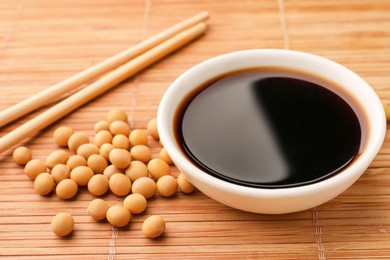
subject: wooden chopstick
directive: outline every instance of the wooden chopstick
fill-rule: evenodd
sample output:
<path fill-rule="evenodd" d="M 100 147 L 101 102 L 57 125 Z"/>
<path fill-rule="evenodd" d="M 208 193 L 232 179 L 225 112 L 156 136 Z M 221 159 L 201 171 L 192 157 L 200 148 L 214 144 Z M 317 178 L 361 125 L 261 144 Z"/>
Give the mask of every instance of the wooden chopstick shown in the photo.
<path fill-rule="evenodd" d="M 108 72 L 127 62 L 133 58 L 141 54 L 164 41 L 196 24 L 206 20 L 209 16 L 208 12 L 204 11 L 169 28 L 144 41 L 121 52 L 114 56 L 91 67 L 69 78 L 26 99 L 11 107 L 0 112 L 0 127 L 1 127 L 21 117 L 26 114 L 35 110 L 50 102 L 64 94 L 94 79 L 99 76 Z"/>
<path fill-rule="evenodd" d="M 9 148 L 66 115 L 82 105 L 103 93 L 124 80 L 140 71 L 176 50 L 203 34 L 206 30 L 206 24 L 202 22 L 182 32 L 140 55 L 122 66 L 105 75 L 93 83 L 64 100 L 17 128 L 0 139 L 0 154 Z"/>

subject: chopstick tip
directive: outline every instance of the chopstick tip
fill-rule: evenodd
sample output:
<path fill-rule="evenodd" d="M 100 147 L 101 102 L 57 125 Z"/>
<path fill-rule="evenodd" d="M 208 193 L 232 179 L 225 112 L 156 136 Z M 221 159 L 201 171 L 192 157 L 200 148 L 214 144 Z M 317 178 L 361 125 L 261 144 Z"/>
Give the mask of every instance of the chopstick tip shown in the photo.
<path fill-rule="evenodd" d="M 200 14 L 199 12 L 199 15 L 202 16 L 204 20 L 206 20 L 210 18 L 210 14 L 206 9 L 204 12 L 203 10 Z"/>

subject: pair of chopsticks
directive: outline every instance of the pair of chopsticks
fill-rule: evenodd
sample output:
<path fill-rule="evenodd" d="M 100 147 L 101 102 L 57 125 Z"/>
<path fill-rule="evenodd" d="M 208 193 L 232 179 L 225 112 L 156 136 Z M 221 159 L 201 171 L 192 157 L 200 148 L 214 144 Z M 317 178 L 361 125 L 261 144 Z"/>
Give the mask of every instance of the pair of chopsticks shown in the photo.
<path fill-rule="evenodd" d="M 0 127 L 4 126 L 28 113 L 37 109 L 66 93 L 77 88 L 101 75 L 106 74 L 89 85 L 17 128 L 0 139 L 0 154 L 26 138 L 36 132 L 43 129 L 89 101 L 102 94 L 126 79 L 132 76 L 176 50 L 187 44 L 204 33 L 207 25 L 203 22 L 209 18 L 208 12 L 202 12 L 169 28 L 138 44 L 63 81 L 7 109 L 0 113 Z"/>

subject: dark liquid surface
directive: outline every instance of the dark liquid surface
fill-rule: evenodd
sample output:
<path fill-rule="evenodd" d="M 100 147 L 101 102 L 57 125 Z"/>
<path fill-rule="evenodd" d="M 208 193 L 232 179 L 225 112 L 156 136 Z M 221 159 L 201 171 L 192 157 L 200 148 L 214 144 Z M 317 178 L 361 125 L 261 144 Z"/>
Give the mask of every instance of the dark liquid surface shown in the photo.
<path fill-rule="evenodd" d="M 269 188 L 292 187 L 316 182 L 337 173 L 348 165 L 358 155 L 361 139 L 361 127 L 355 112 L 345 100 L 331 91 L 302 77 L 292 77 L 283 72 L 248 71 L 235 73 L 222 77 L 193 95 L 184 106 L 177 123 L 179 139 L 186 154 L 200 168 L 212 175 L 230 182 L 247 186 Z"/>

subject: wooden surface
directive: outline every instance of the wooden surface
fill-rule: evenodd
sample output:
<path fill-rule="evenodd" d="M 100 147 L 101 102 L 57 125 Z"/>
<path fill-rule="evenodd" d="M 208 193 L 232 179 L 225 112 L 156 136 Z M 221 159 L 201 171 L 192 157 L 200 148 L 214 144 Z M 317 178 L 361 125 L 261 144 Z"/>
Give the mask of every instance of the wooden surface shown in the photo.
<path fill-rule="evenodd" d="M 354 70 L 368 81 L 384 101 L 390 101 L 390 0 L 330 0 L 324 1 L 290 0 L 245 0 L 203 1 L 160 0 L 156 1 L 116 0 L 0 0 L 0 110 L 5 108 L 84 69 L 173 24 L 203 10 L 208 10 L 212 17 L 207 35 L 115 88 L 105 95 L 89 103 L 62 120 L 27 140 L 24 144 L 31 148 L 35 158 L 45 159 L 48 154 L 57 148 L 51 137 L 55 128 L 66 124 L 93 136 L 93 124 L 103 118 L 110 109 L 121 108 L 128 112 L 133 128 L 145 128 L 148 120 L 154 117 L 161 97 L 171 82 L 184 71 L 204 59 L 231 51 L 254 48 L 287 48 L 310 52 L 335 60 Z M 61 201 L 55 195 L 42 197 L 35 194 L 32 183 L 10 157 L 10 151 L 0 156 L 0 259 L 35 259 L 281 259 L 390 259 L 390 139 L 388 135 L 382 150 L 365 174 L 349 189 L 339 197 L 317 208 L 297 213 L 276 216 L 245 213 L 220 204 L 206 197 L 198 191 L 191 195 L 178 194 L 174 198 L 164 199 L 156 195 L 146 213 L 135 217 L 128 227 L 116 230 L 107 223 L 97 223 L 86 214 L 87 203 L 94 198 L 84 190 L 73 201 Z M 51 232 L 49 223 L 55 214 L 66 210 L 73 214 L 76 222 L 75 230 L 70 238 L 60 239 Z M 167 221 L 167 229 L 164 237 L 154 240 L 144 238 L 140 230 L 142 221 L 150 214 L 161 214 Z M 32 113 L 23 119 L 0 130 L 1 136 L 37 114 Z M 119 203 L 120 199 L 108 194 L 104 198 L 111 204 Z M 157 142 L 150 141 L 156 157 L 159 150 Z"/>

